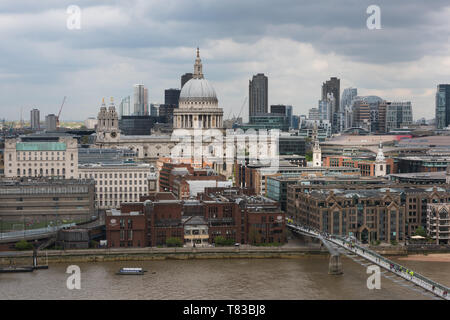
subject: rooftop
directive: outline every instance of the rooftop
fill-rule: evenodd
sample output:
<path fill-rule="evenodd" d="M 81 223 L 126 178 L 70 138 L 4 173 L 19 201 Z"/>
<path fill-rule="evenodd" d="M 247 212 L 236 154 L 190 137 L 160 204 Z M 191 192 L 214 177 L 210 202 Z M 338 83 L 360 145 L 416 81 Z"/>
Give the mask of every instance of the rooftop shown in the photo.
<path fill-rule="evenodd" d="M 0 179 L 0 186 L 6 187 L 9 186 L 27 186 L 50 185 L 70 185 L 77 184 L 75 185 L 91 184 L 95 184 L 94 180 L 88 179 L 66 179 L 47 177 L 42 177 L 40 178 L 4 178 Z"/>
<path fill-rule="evenodd" d="M 85 164 L 80 164 L 79 163 L 78 168 L 82 169 L 83 168 L 106 168 L 104 169 L 113 168 L 150 168 L 151 165 L 147 163 L 83 163 Z"/>
<path fill-rule="evenodd" d="M 141 212 L 136 211 L 126 212 L 121 212 L 120 210 L 116 209 L 112 208 L 114 209 L 107 210 L 106 213 L 107 216 L 136 216 L 144 214 Z"/>
<path fill-rule="evenodd" d="M 309 192 L 310 195 L 321 199 L 325 199 L 332 193 L 339 197 L 351 198 L 355 197 L 362 198 L 366 198 L 370 199 L 384 196 L 388 191 L 392 194 L 400 195 L 402 193 L 415 193 L 432 192 L 434 188 L 436 188 L 436 192 L 450 192 L 450 188 L 444 187 L 429 187 L 424 188 L 414 187 L 399 187 L 385 187 L 377 189 L 364 189 L 352 190 L 336 188 L 322 189 L 315 189 Z"/>

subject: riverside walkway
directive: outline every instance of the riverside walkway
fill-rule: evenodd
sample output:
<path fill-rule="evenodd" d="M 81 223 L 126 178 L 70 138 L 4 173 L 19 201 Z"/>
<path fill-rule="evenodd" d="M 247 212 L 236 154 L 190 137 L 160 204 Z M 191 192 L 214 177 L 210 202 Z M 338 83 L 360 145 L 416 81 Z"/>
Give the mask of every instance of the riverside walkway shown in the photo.
<path fill-rule="evenodd" d="M 69 224 L 64 224 L 56 226 L 25 230 L 15 231 L 0 233 L 0 240 L 7 240 L 9 241 L 14 240 L 27 239 L 41 237 L 47 237 L 55 234 L 59 230 L 64 228 L 68 228 L 72 227 L 76 225 L 74 222 Z"/>
<path fill-rule="evenodd" d="M 328 242 L 345 251 L 363 258 L 383 268 L 408 282 L 409 282 L 431 293 L 436 296 L 446 300 L 450 300 L 449 292 L 449 288 L 411 270 L 399 264 L 384 257 L 373 251 L 363 247 L 348 239 L 338 236 L 320 232 L 312 228 L 288 223 L 287 226 L 292 230 L 305 235 L 321 239 L 321 241 L 326 240 L 324 243 Z"/>

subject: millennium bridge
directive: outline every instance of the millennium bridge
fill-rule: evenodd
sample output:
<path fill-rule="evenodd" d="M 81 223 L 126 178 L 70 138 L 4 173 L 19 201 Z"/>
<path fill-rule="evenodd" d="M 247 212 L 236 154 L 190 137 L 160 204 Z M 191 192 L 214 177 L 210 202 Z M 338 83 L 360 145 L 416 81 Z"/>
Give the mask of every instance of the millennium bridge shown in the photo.
<path fill-rule="evenodd" d="M 302 235 L 319 239 L 330 252 L 330 256 L 329 274 L 342 274 L 342 266 L 339 254 L 341 253 L 345 255 L 361 265 L 366 266 L 373 264 L 387 270 L 382 272 L 383 276 L 393 281 L 398 284 L 434 298 L 437 297 L 450 301 L 449 288 L 432 280 L 397 263 L 388 259 L 373 251 L 358 244 L 352 239 L 326 233 L 320 232 L 314 228 L 298 225 L 291 223 L 287 223 L 287 227 L 294 232 Z"/>

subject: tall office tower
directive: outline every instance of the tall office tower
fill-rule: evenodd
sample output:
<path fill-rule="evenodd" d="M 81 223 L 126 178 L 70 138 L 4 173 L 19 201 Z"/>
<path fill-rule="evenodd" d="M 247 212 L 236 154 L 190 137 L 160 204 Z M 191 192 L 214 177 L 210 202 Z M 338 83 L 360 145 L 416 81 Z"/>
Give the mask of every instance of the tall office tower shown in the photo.
<path fill-rule="evenodd" d="M 293 115 L 292 118 L 292 129 L 297 130 L 299 129 L 300 121 L 300 117 L 296 115 Z"/>
<path fill-rule="evenodd" d="M 362 99 L 357 99 L 359 100 L 354 100 L 352 106 L 352 126 L 355 127 L 363 128 L 370 131 L 370 108 L 369 104 Z"/>
<path fill-rule="evenodd" d="M 271 105 L 270 108 L 270 113 L 275 114 L 281 114 L 288 118 L 288 122 L 290 127 L 292 127 L 292 109 L 293 109 L 291 105 Z"/>
<path fill-rule="evenodd" d="M 268 77 L 261 73 L 257 73 L 259 74 L 253 76 L 252 80 L 249 80 L 249 117 L 256 115 L 260 113 L 268 113 Z"/>
<path fill-rule="evenodd" d="M 328 118 L 330 121 L 335 120 L 336 114 L 336 113 L 334 110 L 338 109 L 336 107 L 336 98 L 333 93 L 329 93 L 327 94 L 328 108 Z"/>
<path fill-rule="evenodd" d="M 333 118 L 333 112 L 335 105 L 336 101 L 332 93 L 328 93 L 325 99 L 319 100 L 318 107 L 319 116 L 319 120 L 327 120 L 331 122 Z"/>
<path fill-rule="evenodd" d="M 412 109 L 411 102 L 386 102 L 386 132 L 390 132 L 391 130 L 400 128 L 403 126 L 411 125 L 413 121 L 412 113 Z"/>
<path fill-rule="evenodd" d="M 352 101 L 357 95 L 357 88 L 347 88 L 343 90 L 342 97 L 340 103 L 340 109 L 343 110 L 347 107 L 351 105 Z"/>
<path fill-rule="evenodd" d="M 328 100 L 319 100 L 318 103 L 318 115 L 319 119 L 317 120 L 329 120 L 328 116 L 329 104 Z"/>
<path fill-rule="evenodd" d="M 154 116 L 154 117 L 158 116 L 158 114 L 159 104 L 151 103 L 150 106 L 150 116 Z"/>
<path fill-rule="evenodd" d="M 57 118 L 55 114 L 50 114 L 46 116 L 45 121 L 46 127 L 46 131 L 55 131 L 57 127 Z"/>
<path fill-rule="evenodd" d="M 142 84 L 138 84 L 134 85 L 134 115 L 144 115 L 145 106 L 144 103 L 144 85 Z"/>
<path fill-rule="evenodd" d="M 378 108 L 378 132 L 381 133 L 385 133 L 386 131 L 386 107 L 387 109 L 386 101 L 383 101 L 379 103 Z"/>
<path fill-rule="evenodd" d="M 148 111 L 149 106 L 148 101 L 148 89 L 144 87 L 144 110 L 143 115 L 148 115 L 149 113 L 149 109 Z"/>
<path fill-rule="evenodd" d="M 40 111 L 37 109 L 32 109 L 30 113 L 30 119 L 31 129 L 34 130 L 40 130 Z"/>
<path fill-rule="evenodd" d="M 164 104 L 173 105 L 175 105 L 178 109 L 179 103 L 179 98 L 181 90 L 179 89 L 175 89 L 171 88 L 173 89 L 166 89 L 165 92 L 165 100 Z"/>
<path fill-rule="evenodd" d="M 435 115 L 436 121 L 436 129 L 442 129 L 450 125 L 450 84 L 440 84 L 437 86 L 436 99 Z"/>
<path fill-rule="evenodd" d="M 336 77 L 331 77 L 330 79 L 323 83 L 322 88 L 322 100 L 326 100 L 331 92 L 335 100 L 333 108 L 331 111 L 331 115 L 329 119 L 332 123 L 332 128 L 333 132 L 339 132 L 340 116 L 339 110 L 340 106 L 340 80 Z"/>
<path fill-rule="evenodd" d="M 119 119 L 123 118 L 121 117 L 123 116 L 127 116 L 131 115 L 130 104 L 131 106 L 130 100 L 130 96 L 126 96 L 128 97 L 123 98 L 119 106 Z"/>
<path fill-rule="evenodd" d="M 319 113 L 319 112 L 318 108 L 311 108 L 310 110 L 309 108 L 308 116 L 308 120 L 320 120 Z"/>
<path fill-rule="evenodd" d="M 349 121 L 349 113 L 351 113 L 352 100 L 357 97 L 357 88 L 347 88 L 343 90 L 342 97 L 341 97 L 339 110 L 340 116 L 340 131 L 342 131 L 350 127 L 351 127 L 351 121 Z"/>
<path fill-rule="evenodd" d="M 335 77 L 331 77 L 328 81 L 324 82 L 322 86 L 322 100 L 326 99 L 329 93 L 332 93 L 336 100 L 335 108 L 337 108 L 332 112 L 337 112 L 340 105 L 340 79 L 339 79 Z"/>
<path fill-rule="evenodd" d="M 193 74 L 191 73 L 185 73 L 185 74 L 181 76 L 181 89 L 182 89 L 185 83 L 189 81 L 189 80 L 193 78 Z"/>

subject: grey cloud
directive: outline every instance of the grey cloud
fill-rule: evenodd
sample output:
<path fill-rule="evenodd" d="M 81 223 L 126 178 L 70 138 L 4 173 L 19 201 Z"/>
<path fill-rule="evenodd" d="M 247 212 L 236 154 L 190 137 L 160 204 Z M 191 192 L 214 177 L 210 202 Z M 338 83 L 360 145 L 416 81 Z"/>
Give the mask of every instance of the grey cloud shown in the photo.
<path fill-rule="evenodd" d="M 203 46 L 213 40 L 230 38 L 239 43 L 255 43 L 263 37 L 286 38 L 301 42 L 310 43 L 321 53 L 327 54 L 332 53 L 357 62 L 379 65 L 392 63 L 416 61 L 424 56 L 447 53 L 450 31 L 442 28 L 443 22 L 434 18 L 449 4 L 447 0 L 426 1 L 362 0 L 321 1 L 303 0 L 246 0 L 207 1 L 193 0 L 164 1 L 88 0 L 73 1 L 47 0 L 2 0 L 0 4 L 0 19 L 9 15 L 32 14 L 38 17 L 49 10 L 60 10 L 62 15 L 59 21 L 43 21 L 32 28 L 11 27 L 5 31 L 0 31 L 2 42 L 0 46 L 0 74 L 15 74 L 13 78 L 6 77 L 0 78 L 0 92 L 4 94 L 11 90 L 9 85 L 61 85 L 71 72 L 90 69 L 110 62 L 102 60 L 102 55 L 90 55 L 91 50 L 99 50 L 104 54 L 132 61 L 138 65 L 140 61 L 150 59 L 167 66 L 168 73 L 157 76 L 166 79 L 173 77 L 173 82 L 178 83 L 179 74 L 190 71 L 193 63 L 190 57 L 168 57 L 152 55 L 151 50 L 170 51 L 180 47 Z M 87 27 L 91 21 L 82 20 L 82 30 L 69 32 L 65 27 L 65 8 L 73 3 L 85 10 L 106 6 L 120 9 L 120 13 L 129 18 L 129 24 L 111 22 L 104 26 Z M 241 70 L 229 69 L 230 63 L 252 62 L 252 56 L 218 58 L 208 70 L 211 77 L 226 80 L 238 76 Z M 369 31 L 366 27 L 366 8 L 375 2 L 381 7 L 382 30 Z M 363 84 L 389 88 L 393 82 L 370 79 Z M 45 54 L 45 47 L 60 46 L 61 50 L 59 57 Z M 102 19 L 101 15 L 90 19 Z M 0 111 L 4 111 L 4 106 L 0 104 Z M 93 91 L 98 84 L 92 83 Z M 408 85 L 415 86 L 412 81 Z"/>

